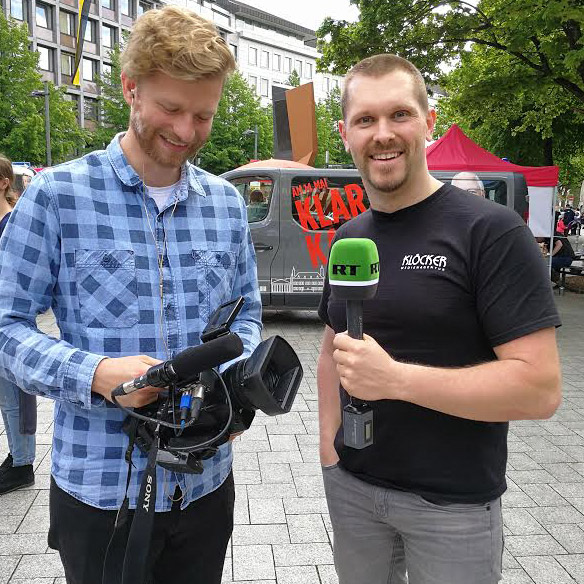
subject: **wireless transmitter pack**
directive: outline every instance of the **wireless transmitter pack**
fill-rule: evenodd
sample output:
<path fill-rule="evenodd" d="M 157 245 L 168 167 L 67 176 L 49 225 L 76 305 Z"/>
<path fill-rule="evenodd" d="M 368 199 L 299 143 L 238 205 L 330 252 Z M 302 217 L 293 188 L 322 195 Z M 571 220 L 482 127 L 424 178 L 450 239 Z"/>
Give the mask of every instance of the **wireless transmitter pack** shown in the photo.
<path fill-rule="evenodd" d="M 349 336 L 358 339 L 363 339 L 363 317 L 362 302 L 375 296 L 379 279 L 379 258 L 376 245 L 372 240 L 365 238 L 347 238 L 335 242 L 331 250 L 328 266 L 328 271 L 331 294 L 336 300 L 346 300 L 347 327 Z M 343 408 L 343 422 L 344 442 L 346 446 L 357 449 L 362 449 L 373 444 L 373 410 L 367 402 L 350 396 L 350 403 Z"/>

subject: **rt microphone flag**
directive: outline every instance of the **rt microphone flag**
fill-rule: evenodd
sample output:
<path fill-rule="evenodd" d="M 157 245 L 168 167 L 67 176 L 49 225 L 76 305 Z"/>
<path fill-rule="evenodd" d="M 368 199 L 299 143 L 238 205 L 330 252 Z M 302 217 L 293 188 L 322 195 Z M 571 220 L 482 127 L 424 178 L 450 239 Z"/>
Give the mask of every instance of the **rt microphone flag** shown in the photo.
<path fill-rule="evenodd" d="M 370 238 L 347 238 L 336 241 L 331 248 L 328 266 L 329 282 L 333 298 L 346 301 L 346 314 L 348 335 L 356 339 L 363 339 L 363 300 L 371 299 L 375 296 L 379 279 L 379 257 L 376 245 Z M 362 449 L 373 444 L 373 411 L 370 404 L 350 396 L 350 403 L 343 408 L 343 426 L 344 442 L 346 446 L 357 449 Z"/>

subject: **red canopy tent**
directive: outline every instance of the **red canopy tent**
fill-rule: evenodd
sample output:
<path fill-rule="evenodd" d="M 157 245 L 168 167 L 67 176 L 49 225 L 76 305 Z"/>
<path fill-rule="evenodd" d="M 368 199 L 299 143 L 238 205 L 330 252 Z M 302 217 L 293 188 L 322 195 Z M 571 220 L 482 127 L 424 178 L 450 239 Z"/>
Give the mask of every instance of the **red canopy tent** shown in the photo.
<path fill-rule="evenodd" d="M 503 160 L 479 146 L 464 134 L 457 125 L 453 124 L 445 134 L 426 149 L 427 160 L 429 170 L 478 171 L 493 171 L 518 172 L 524 175 L 528 186 L 539 187 L 555 187 L 558 183 L 559 168 L 557 166 L 537 167 L 520 166 Z"/>

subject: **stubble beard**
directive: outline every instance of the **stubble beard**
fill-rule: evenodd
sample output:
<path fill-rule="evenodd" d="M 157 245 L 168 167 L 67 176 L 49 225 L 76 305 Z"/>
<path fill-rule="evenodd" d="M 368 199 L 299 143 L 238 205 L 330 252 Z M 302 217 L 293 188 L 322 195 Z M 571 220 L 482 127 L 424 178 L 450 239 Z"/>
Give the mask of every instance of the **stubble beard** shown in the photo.
<path fill-rule="evenodd" d="M 187 151 L 184 153 L 161 152 L 161 147 L 157 147 L 158 134 L 161 133 L 157 129 L 147 125 L 142 120 L 138 111 L 132 111 L 130 118 L 130 125 L 141 149 L 156 163 L 169 168 L 180 168 L 189 159 L 195 157 L 198 152 L 205 142 L 196 140 L 190 144 Z"/>

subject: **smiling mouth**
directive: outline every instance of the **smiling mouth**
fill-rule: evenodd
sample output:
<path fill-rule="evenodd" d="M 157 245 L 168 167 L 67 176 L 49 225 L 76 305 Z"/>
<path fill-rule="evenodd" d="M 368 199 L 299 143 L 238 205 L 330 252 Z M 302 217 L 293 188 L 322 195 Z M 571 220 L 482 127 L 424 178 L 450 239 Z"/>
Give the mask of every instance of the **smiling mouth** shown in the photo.
<path fill-rule="evenodd" d="M 375 161 L 389 161 L 394 160 L 400 157 L 403 153 L 401 152 L 387 152 L 389 153 L 384 153 L 372 154 L 369 158 Z"/>
<path fill-rule="evenodd" d="M 164 141 L 170 145 L 175 148 L 183 148 L 183 149 L 188 147 L 188 144 L 180 143 L 181 142 L 176 142 L 167 137 L 160 135 L 160 136 Z"/>

